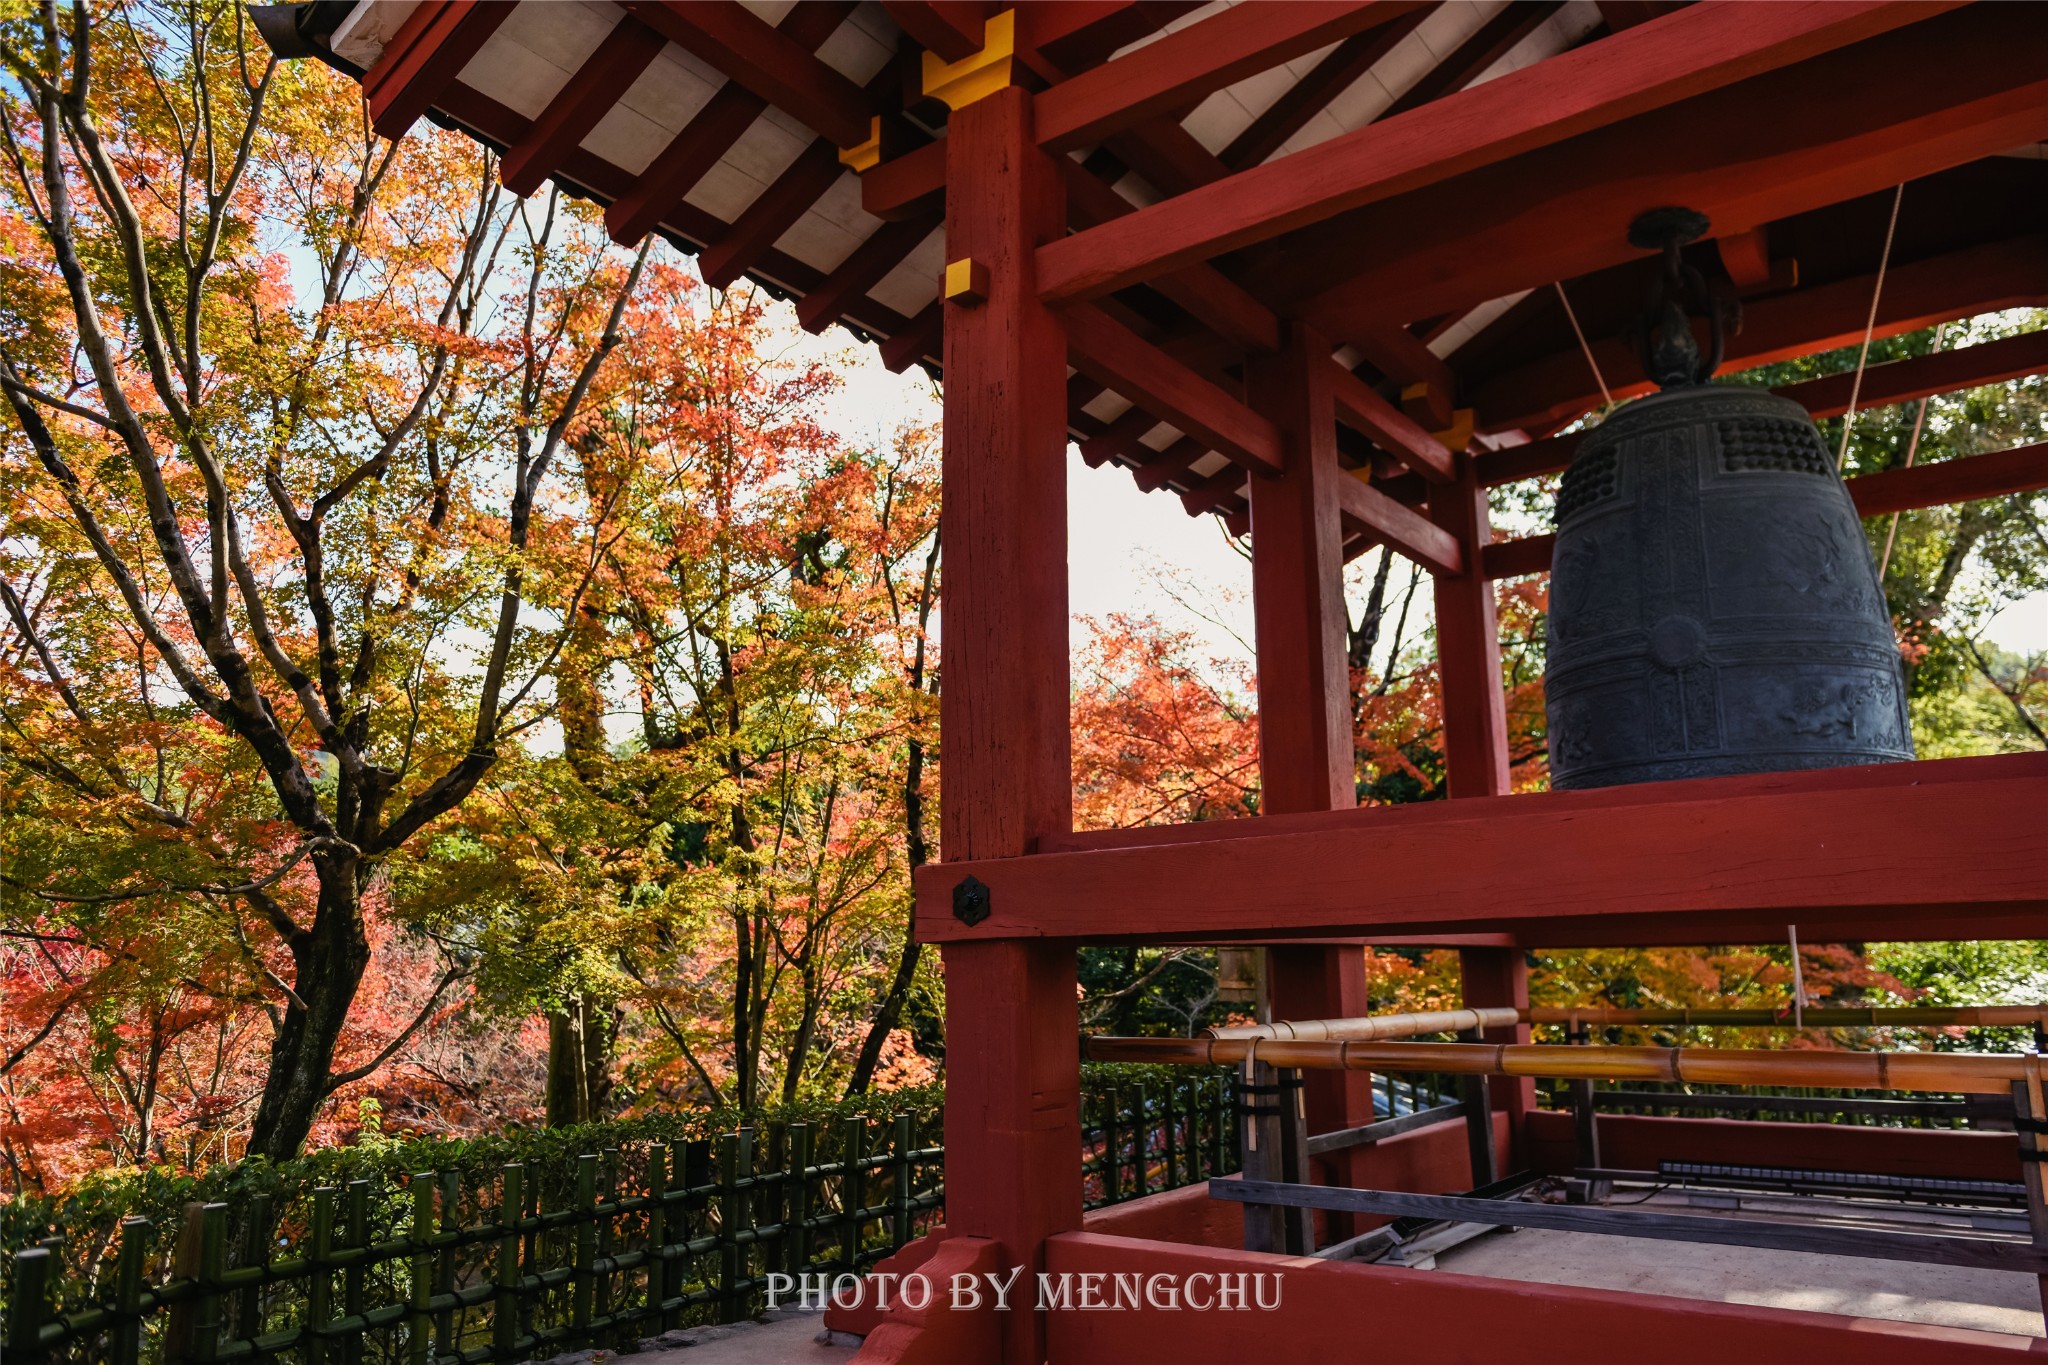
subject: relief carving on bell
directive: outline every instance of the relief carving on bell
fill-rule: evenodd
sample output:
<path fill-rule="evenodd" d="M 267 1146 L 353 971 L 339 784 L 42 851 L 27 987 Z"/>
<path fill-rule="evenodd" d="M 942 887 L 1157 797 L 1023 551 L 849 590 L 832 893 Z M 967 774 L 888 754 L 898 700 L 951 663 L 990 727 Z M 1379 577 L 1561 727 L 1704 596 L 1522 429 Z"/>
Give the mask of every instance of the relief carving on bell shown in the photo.
<path fill-rule="evenodd" d="M 1818 430 L 1800 405 L 1762 390 L 1704 383 L 1719 359 L 1721 319 L 1715 312 L 1713 354 L 1700 357 L 1680 300 L 1687 294 L 1713 308 L 1697 270 L 1683 265 L 1678 248 L 1707 227 L 1699 216 L 1664 210 L 1640 220 L 1631 240 L 1665 248 L 1665 266 L 1643 341 L 1645 366 L 1665 391 L 1628 403 L 1583 438 L 1558 494 L 1545 681 L 1552 787 L 1571 789 L 1680 778 L 1897 761 L 1913 757 L 1899 657 L 1880 584 L 1856 511 Z"/>

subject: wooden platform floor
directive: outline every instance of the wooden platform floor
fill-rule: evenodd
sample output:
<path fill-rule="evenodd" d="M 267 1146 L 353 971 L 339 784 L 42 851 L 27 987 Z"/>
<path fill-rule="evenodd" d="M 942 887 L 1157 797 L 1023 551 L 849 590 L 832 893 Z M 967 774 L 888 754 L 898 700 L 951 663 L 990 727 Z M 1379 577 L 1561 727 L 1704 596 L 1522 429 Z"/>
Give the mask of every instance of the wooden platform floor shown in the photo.
<path fill-rule="evenodd" d="M 2044 1321 L 2035 1277 L 2027 1274 L 1763 1249 L 1635 1239 L 1546 1230 L 1492 1232 L 1437 1254 L 1434 1268 L 1441 1272 L 1631 1292 L 1985 1330 L 2021 1336 L 2044 1336 Z M 1744 1196 L 1741 1208 L 1701 1206 L 1679 1191 L 1654 1196 L 1636 1207 L 1665 1213 L 1784 1218 L 1964 1235 L 1973 1230 L 1968 1216 L 1766 1196 Z M 1623 1190 L 1616 1204 L 1634 1196 Z"/>

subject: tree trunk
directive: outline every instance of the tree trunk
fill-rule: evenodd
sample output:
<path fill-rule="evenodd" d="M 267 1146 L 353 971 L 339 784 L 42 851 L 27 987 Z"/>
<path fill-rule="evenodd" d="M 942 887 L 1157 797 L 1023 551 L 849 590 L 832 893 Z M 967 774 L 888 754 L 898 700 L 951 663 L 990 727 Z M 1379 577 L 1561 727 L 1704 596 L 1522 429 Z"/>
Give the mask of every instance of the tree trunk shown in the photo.
<path fill-rule="evenodd" d="M 549 1013 L 549 1049 L 545 1095 L 545 1126 L 556 1128 L 598 1121 L 604 1117 L 605 1105 L 611 1089 L 610 1066 L 618 1026 L 615 1014 L 578 996 L 563 1010 Z"/>
<path fill-rule="evenodd" d="M 312 929 L 292 946 L 295 968 L 293 988 L 301 1004 L 289 1001 L 274 1041 L 262 1096 L 249 1140 L 248 1153 L 281 1162 L 297 1156 L 327 1096 L 334 1054 L 371 953 L 363 927 L 357 860 L 351 856 L 314 855 L 319 884 L 318 907 Z"/>

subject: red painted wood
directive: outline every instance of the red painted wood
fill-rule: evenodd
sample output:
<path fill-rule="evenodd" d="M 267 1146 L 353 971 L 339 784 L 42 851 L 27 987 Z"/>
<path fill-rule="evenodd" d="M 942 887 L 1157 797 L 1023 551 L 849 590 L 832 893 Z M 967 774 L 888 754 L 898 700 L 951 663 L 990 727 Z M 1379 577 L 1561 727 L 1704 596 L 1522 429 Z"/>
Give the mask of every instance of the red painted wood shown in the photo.
<path fill-rule="evenodd" d="M 1875 336 L 1889 336 L 1980 313 L 2048 304 L 2048 235 L 2027 235 L 1978 245 L 1922 260 L 1893 260 L 1880 295 Z M 1859 343 L 1868 320 L 1875 279 L 1867 275 L 1746 302 L 1743 330 L 1730 339 L 1720 374 L 1725 374 L 1802 355 Z M 1602 401 L 1582 352 L 1575 346 L 1485 379 L 1468 395 L 1483 429 L 1524 428 L 1539 430 L 1576 418 Z M 1592 348 L 1617 400 L 1649 392 L 1631 344 L 1619 336 L 1592 339 Z"/>
<path fill-rule="evenodd" d="M 501 182 L 514 193 L 522 196 L 534 193 L 571 149 L 576 148 L 665 46 L 665 40 L 651 28 L 629 16 L 621 20 L 551 100 L 520 141 L 507 149 L 500 166 Z"/>
<path fill-rule="evenodd" d="M 1457 476 L 1452 452 L 1417 423 L 1333 360 L 1335 403 L 1340 419 L 1367 435 L 1374 443 L 1412 470 L 1437 484 L 1453 483 Z"/>
<path fill-rule="evenodd" d="M 1792 63 L 1932 14 L 1938 7 L 1864 3 L 1748 5 L 1702 3 L 1659 23 L 1530 66 L 1405 115 L 1331 140 L 1042 248 L 1040 287 L 1056 301 L 1092 297 L 1449 177 Z"/>
<path fill-rule="evenodd" d="M 2048 753 L 1655 784 L 1606 792 L 1559 792 L 1271 819 L 1272 830 L 1302 822 L 1303 833 L 1264 833 L 1265 821 L 1225 822 L 1225 830 L 1125 849 L 1046 854 L 920 873 L 918 931 L 930 941 L 1045 935 L 1097 939 L 1117 934 L 1197 939 L 1214 934 L 1536 932 L 1555 917 L 1676 919 L 1712 943 L 1717 922 L 1895 919 L 2038 914 L 2048 907 L 2048 840 L 2040 839 L 2038 811 L 2048 807 Z M 993 889 L 993 916 L 971 930 L 950 917 L 952 882 L 971 873 Z"/>
<path fill-rule="evenodd" d="M 667 219 L 684 197 L 766 109 L 767 102 L 739 84 L 731 81 L 720 87 L 625 192 L 606 208 L 606 225 L 613 240 L 629 246 Z M 793 7 L 779 28 L 795 42 L 813 52 L 831 35 L 855 6 L 842 0 L 808 0 Z"/>
<path fill-rule="evenodd" d="M 1404 388 L 1417 384 L 1427 386 L 1420 407 L 1437 430 L 1453 425 L 1458 381 L 1451 367 L 1404 326 L 1389 324 L 1361 332 L 1353 341 L 1354 348 L 1375 368 Z"/>
<path fill-rule="evenodd" d="M 699 255 L 699 269 L 707 283 L 724 288 L 747 271 L 760 253 L 775 243 L 845 171 L 830 140 L 821 138 L 814 140 L 781 175 L 748 206 L 722 238 Z"/>
<path fill-rule="evenodd" d="M 1134 481 L 1141 491 L 1154 491 L 1184 477 L 1191 466 L 1208 452 L 1201 442 L 1188 437 L 1183 437 L 1133 471 Z"/>
<path fill-rule="evenodd" d="M 1556 536 L 1553 532 L 1503 542 L 1488 543 L 1482 550 L 1481 557 L 1483 572 L 1488 579 L 1514 578 L 1550 572 Z"/>
<path fill-rule="evenodd" d="M 1099 143 L 1115 133 L 1193 107 L 1215 91 L 1360 32 L 1390 23 L 1422 6 L 1403 0 L 1349 0 L 1342 4 L 1318 0 L 1272 0 L 1262 4 L 1229 8 L 1051 86 L 1038 101 L 1037 135 L 1046 150 L 1062 152 Z"/>
<path fill-rule="evenodd" d="M 910 321 L 908 326 L 881 343 L 879 348 L 885 367 L 898 374 L 928 357 L 937 360 L 941 355 L 944 305 L 942 300 L 935 300 Z"/>
<path fill-rule="evenodd" d="M 937 216 L 882 225 L 797 304 L 798 321 L 805 330 L 818 334 L 834 324 L 854 301 L 864 296 L 940 226 Z"/>
<path fill-rule="evenodd" d="M 1571 432 L 1494 451 L 1479 453 L 1473 457 L 1481 485 L 1491 487 L 1560 472 L 1568 466 L 1584 432 Z"/>
<path fill-rule="evenodd" d="M 1092 467 L 1098 467 L 1112 460 L 1135 463 L 1154 454 L 1151 450 L 1140 446 L 1141 438 L 1159 425 L 1159 419 L 1141 408 L 1133 407 L 1121 415 L 1100 432 L 1080 442 L 1079 448 L 1084 461 Z"/>
<path fill-rule="evenodd" d="M 1003 1265 L 1000 1245 L 975 1236 L 948 1235 L 912 1273 L 923 1276 L 933 1292 L 915 1308 L 903 1304 L 901 1293 L 892 1297 L 892 1306 L 862 1344 L 859 1356 L 864 1365 L 962 1365 L 966 1362 L 994 1362 L 1003 1358 L 1003 1315 L 996 1313 L 985 1295 L 980 1309 L 954 1308 L 951 1290 L 956 1278 L 986 1286 L 989 1276 L 999 1274 Z"/>
<path fill-rule="evenodd" d="M 1526 954 L 1520 947 L 1507 948 L 1474 946 L 1459 949 L 1462 1000 L 1466 1007 L 1527 1009 L 1529 1002 Z M 1526 1169 L 1529 1137 L 1528 1120 L 1537 1107 L 1534 1077 L 1488 1077 L 1490 1103 L 1506 1130 L 1507 1142 L 1496 1149 L 1503 1154 L 1502 1173 Z M 1512 1025 L 1483 1030 L 1483 1041 L 1495 1044 L 1515 1044 L 1533 1041 L 1529 1025 Z"/>
<path fill-rule="evenodd" d="M 2048 329 L 1868 367 L 1856 396 L 1862 410 L 2048 373 Z M 1777 388 L 1772 391 L 1801 403 L 1817 420 L 1840 416 L 1847 408 L 1855 377 L 1852 369 L 1840 373 Z"/>
<path fill-rule="evenodd" d="M 2048 487 L 2048 442 L 1993 453 L 1958 458 L 1855 478 L 1846 483 L 1861 516 L 1874 516 L 1893 512 L 1955 503 Z"/>
<path fill-rule="evenodd" d="M 1119 1276 L 1171 1275 L 1182 1286 L 1192 1277 L 1252 1272 L 1284 1276 L 1279 1307 L 1271 1311 L 1163 1311 L 1145 1305 L 1128 1311 L 1064 1311 L 1051 1315 L 1048 1358 L 1059 1365 L 1125 1365 L 1141 1361 L 1483 1361 L 1525 1365 L 1564 1359 L 1595 1365 L 1656 1361 L 1657 1365 L 1853 1361 L 1861 1365 L 1966 1365 L 2034 1359 L 2033 1339 L 1965 1329 L 1388 1267 L 1287 1257 L 1077 1232 L 1052 1239 L 1046 1252 L 1049 1272 L 1074 1276 L 1098 1275 L 1107 1300 Z M 1200 1293 L 1213 1294 L 1216 1280 L 1197 1281 Z M 1910 1284 L 1915 1267 L 1901 1265 L 1902 1284 Z"/>
<path fill-rule="evenodd" d="M 1075 367 L 1199 439 L 1243 467 L 1268 475 L 1280 469 L 1279 434 L 1271 422 L 1092 305 L 1079 305 L 1064 311 L 1070 359 Z"/>
<path fill-rule="evenodd" d="M 948 253 L 988 267 L 989 297 L 975 307 L 945 306 L 946 407 L 943 451 L 949 585 L 941 610 L 947 669 L 941 709 L 947 796 L 940 809 L 943 857 L 1012 859 L 1071 829 L 1065 477 L 1066 347 L 1059 320 L 1038 301 L 1033 248 L 1064 230 L 1060 174 L 1031 138 L 1031 96 L 1013 86 L 955 112 L 948 128 Z M 1016 943 L 960 944 L 946 949 L 947 1033 L 959 1061 L 946 1070 L 948 1227 L 999 1242 L 1004 1263 L 1037 1270 L 1044 1236 L 1080 1225 L 1081 1198 L 1075 958 L 1070 946 Z M 1013 1312 L 1001 1324 L 1006 1360 L 1042 1360 L 1042 1324 L 1034 1312 Z"/>
<path fill-rule="evenodd" d="M 926 143 L 881 162 L 861 176 L 862 206 L 867 213 L 885 220 L 898 220 L 917 216 L 944 202 L 946 155 L 943 141 Z"/>
<path fill-rule="evenodd" d="M 1350 808 L 1357 803 L 1339 484 L 1353 482 L 1338 461 L 1330 345 L 1312 332 L 1294 328 L 1282 352 L 1253 360 L 1247 372 L 1248 399 L 1281 434 L 1282 468 L 1278 477 L 1250 480 L 1252 586 L 1257 650 L 1262 816 Z M 1350 1017 L 1350 1010 L 1369 1011 L 1362 952 L 1355 947 L 1278 946 L 1267 949 L 1270 998 L 1275 1019 Z M 1304 1102 L 1310 1132 L 1332 1131 L 1367 1123 L 1372 1117 L 1370 1076 L 1334 1073 L 1307 1078 Z M 1322 1179 L 1341 1179 L 1354 1162 L 1348 1153 L 1317 1162 Z"/>
<path fill-rule="evenodd" d="M 1463 571 L 1464 555 L 1455 535 L 1360 479 L 1348 475 L 1337 487 L 1339 503 L 1348 520 L 1365 529 L 1376 543 L 1390 544 L 1400 553 L 1439 575 L 1457 575 Z"/>
<path fill-rule="evenodd" d="M 1424 74 L 1377 117 L 1379 121 L 1392 118 L 1467 87 L 1544 23 L 1563 5 L 1555 0 L 1527 1 L 1505 5 L 1450 53 Z"/>
<path fill-rule="evenodd" d="M 1247 277 L 1248 286 L 1286 311 L 1315 320 L 1341 342 L 1354 327 L 1419 318 L 1637 259 L 1624 231 L 1643 203 L 1683 202 L 1709 215 L 1719 230 L 1732 231 L 1876 192 L 2041 137 L 2048 91 L 2048 32 L 2017 6 L 1975 6 L 1640 116 L 1445 182 L 1307 233 L 1280 267 L 1290 278 Z M 1699 6 L 1405 115 L 1415 120 L 1516 79 L 1681 27 L 1708 6 Z M 1635 367 L 1607 366 L 1609 374 L 1634 378 Z M 1502 426 L 1481 403 L 1482 427 Z M 1417 221 L 1442 225 L 1440 232 L 1416 233 Z M 1744 13 L 1783 14 L 1788 6 L 1769 6 Z"/>
<path fill-rule="evenodd" d="M 983 47 L 987 7 L 976 0 L 883 0 L 882 7 L 904 32 L 920 45 L 948 62 L 956 62 L 978 53 Z"/>
<path fill-rule="evenodd" d="M 1952 1179 L 2014 1182 L 2020 1173 L 2016 1139 L 2012 1133 L 1870 1127 L 1859 1125 L 1605 1114 L 1598 1117 L 1603 1162 L 1614 1169 L 1655 1170 L 1661 1160 L 1782 1167 L 1833 1172 L 1878 1173 Z M 1535 1170 L 1568 1174 L 1575 1160 L 1575 1133 L 1571 1114 L 1541 1110 L 1529 1116 Z"/>
<path fill-rule="evenodd" d="M 871 113 L 866 96 L 849 79 L 814 55 L 811 49 L 739 5 L 692 3 L 687 0 L 624 0 L 628 11 L 709 65 L 797 119 L 840 148 L 859 146 L 870 137 Z"/>
<path fill-rule="evenodd" d="M 1230 170 L 1241 170 L 1267 160 L 1336 98 L 1363 76 L 1429 15 L 1429 8 L 1420 8 L 1385 26 L 1344 40 L 1306 77 L 1293 83 L 1225 147 L 1219 158 Z"/>
<path fill-rule="evenodd" d="M 475 0 L 424 0 L 400 27 L 376 64 L 364 75 L 363 86 L 377 134 L 398 139 L 431 107 L 510 12 L 511 6 L 479 3 Z"/>

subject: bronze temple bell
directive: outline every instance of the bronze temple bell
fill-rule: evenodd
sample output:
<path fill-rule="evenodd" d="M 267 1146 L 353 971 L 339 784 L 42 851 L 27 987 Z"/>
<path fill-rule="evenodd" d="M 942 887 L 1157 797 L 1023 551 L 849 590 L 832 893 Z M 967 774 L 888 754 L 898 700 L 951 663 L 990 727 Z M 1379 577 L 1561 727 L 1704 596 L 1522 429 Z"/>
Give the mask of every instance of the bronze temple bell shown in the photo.
<path fill-rule="evenodd" d="M 1698 270 L 1683 263 L 1679 248 L 1707 231 L 1706 218 L 1685 210 L 1659 210 L 1636 221 L 1629 239 L 1665 255 L 1641 342 L 1646 369 L 1662 392 L 1627 403 L 1583 439 L 1558 491 L 1545 680 L 1552 787 L 1574 789 L 1671 779 L 1909 760 L 1913 755 L 1900 663 L 1883 593 L 1857 513 L 1818 428 L 1798 404 L 1763 390 L 1707 383 L 1722 354 L 1723 319 Z M 1688 297 L 1711 319 L 1712 355 L 1701 357 L 1685 309 Z"/>

